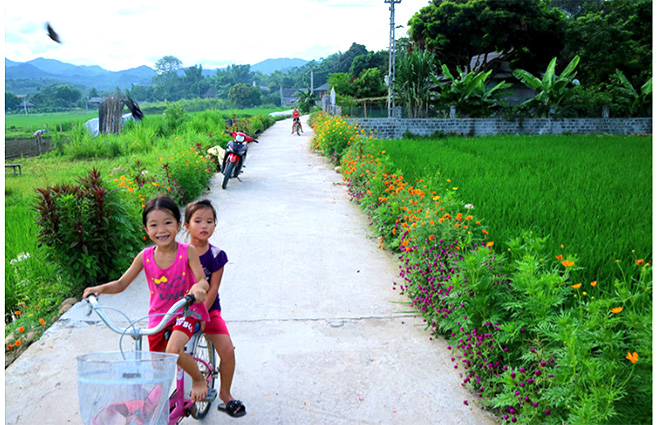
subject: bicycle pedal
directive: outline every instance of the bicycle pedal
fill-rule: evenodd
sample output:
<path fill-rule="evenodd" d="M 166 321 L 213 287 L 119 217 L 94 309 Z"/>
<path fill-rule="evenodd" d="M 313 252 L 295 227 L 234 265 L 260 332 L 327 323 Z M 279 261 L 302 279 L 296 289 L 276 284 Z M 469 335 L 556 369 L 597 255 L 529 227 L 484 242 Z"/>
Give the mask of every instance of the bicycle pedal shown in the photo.
<path fill-rule="evenodd" d="M 210 389 L 207 396 L 201 401 L 205 402 L 209 402 L 209 403 L 213 401 L 217 398 L 218 394 L 218 391 L 215 389 Z"/>

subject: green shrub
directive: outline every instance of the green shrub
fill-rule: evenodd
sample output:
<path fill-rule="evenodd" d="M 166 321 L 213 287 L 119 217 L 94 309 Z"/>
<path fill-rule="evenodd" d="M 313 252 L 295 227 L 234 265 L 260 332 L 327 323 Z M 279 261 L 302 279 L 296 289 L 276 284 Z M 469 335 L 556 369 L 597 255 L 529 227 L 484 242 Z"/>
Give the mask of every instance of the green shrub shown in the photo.
<path fill-rule="evenodd" d="M 102 180 L 98 170 L 93 169 L 84 177 L 79 178 L 79 185 L 61 185 L 38 189 L 39 198 L 36 207 L 38 214 L 39 240 L 45 247 L 50 259 L 61 267 L 70 283 L 71 290 L 78 295 L 84 287 L 100 282 L 106 281 L 124 271 L 130 264 L 132 258 L 122 254 L 126 252 L 136 252 L 140 245 L 139 228 L 132 217 L 128 217 L 126 209 L 120 202 L 119 194 L 109 188 Z"/>

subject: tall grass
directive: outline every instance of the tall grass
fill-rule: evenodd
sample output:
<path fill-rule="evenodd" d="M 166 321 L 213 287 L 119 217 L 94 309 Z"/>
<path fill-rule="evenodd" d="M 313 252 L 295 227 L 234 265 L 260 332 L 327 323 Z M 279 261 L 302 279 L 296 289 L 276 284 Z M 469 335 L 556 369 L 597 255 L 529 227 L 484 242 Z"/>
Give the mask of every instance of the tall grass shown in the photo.
<path fill-rule="evenodd" d="M 21 138 L 28 138 L 32 137 L 35 130 L 49 128 L 52 133 L 60 131 L 60 123 L 62 126 L 62 131 L 67 131 L 71 129 L 73 124 L 82 123 L 92 118 L 98 117 L 98 112 L 95 110 L 90 111 L 80 110 L 82 111 L 55 113 L 30 113 L 26 116 L 23 114 L 15 114 L 9 115 L 5 114 L 5 140 Z"/>
<path fill-rule="evenodd" d="M 435 140 L 379 140 L 380 146 L 409 181 L 417 178 L 450 180 L 462 199 L 474 205 L 474 213 L 486 218 L 492 240 L 501 244 L 526 230 L 548 237 L 547 247 L 557 254 L 569 252 L 578 256 L 584 268 L 576 273 L 585 281 L 597 280 L 604 283 L 610 281 L 619 271 L 615 260 L 645 259 L 650 262 L 652 250 L 652 211 L 651 182 L 652 176 L 651 137 L 598 135 L 572 136 L 501 136 L 485 138 L 450 138 Z M 631 272 L 635 265 L 633 261 L 624 261 L 625 273 Z"/>

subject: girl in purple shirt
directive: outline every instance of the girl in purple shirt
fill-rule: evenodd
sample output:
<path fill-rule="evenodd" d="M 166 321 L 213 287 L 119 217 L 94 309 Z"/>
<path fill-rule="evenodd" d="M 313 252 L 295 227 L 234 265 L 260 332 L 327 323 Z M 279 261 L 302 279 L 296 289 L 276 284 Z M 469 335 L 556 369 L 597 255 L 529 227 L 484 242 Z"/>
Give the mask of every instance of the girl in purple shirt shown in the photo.
<path fill-rule="evenodd" d="M 190 245 L 195 248 L 209 284 L 208 295 L 205 302 L 208 309 L 210 318 L 204 331 L 215 347 L 220 358 L 219 372 L 220 376 L 220 391 L 219 396 L 223 403 L 219 404 L 218 409 L 233 417 L 239 417 L 246 415 L 246 409 L 242 402 L 233 398 L 231 394 L 231 388 L 235 367 L 235 359 L 234 348 L 225 322 L 221 315 L 221 310 L 218 292 L 225 265 L 228 260 L 225 252 L 209 243 L 209 239 L 213 233 L 216 226 L 217 216 L 214 208 L 209 200 L 204 199 L 189 204 L 186 208 L 184 215 L 184 224 L 190 235 Z"/>

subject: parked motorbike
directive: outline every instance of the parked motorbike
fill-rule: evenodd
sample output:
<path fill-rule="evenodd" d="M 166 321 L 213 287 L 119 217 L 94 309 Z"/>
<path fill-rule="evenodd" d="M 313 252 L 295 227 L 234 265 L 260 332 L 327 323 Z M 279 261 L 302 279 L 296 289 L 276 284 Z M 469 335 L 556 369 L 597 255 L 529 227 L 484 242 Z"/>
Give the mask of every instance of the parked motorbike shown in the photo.
<path fill-rule="evenodd" d="M 248 143 L 253 142 L 259 143 L 258 141 L 242 132 L 226 131 L 224 132 L 230 135 L 234 138 L 230 141 L 229 141 L 226 149 L 220 172 L 224 175 L 222 185 L 222 189 L 226 188 L 229 179 L 236 178 L 240 181 L 239 176 L 242 172 L 248 148 Z M 260 132 L 258 129 L 254 136 Z"/>

